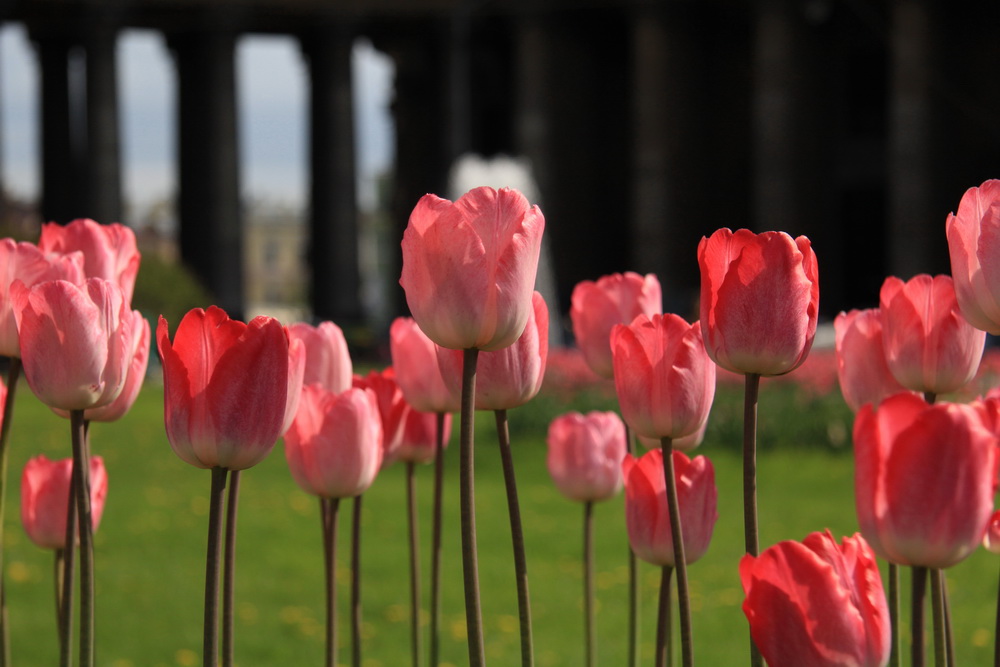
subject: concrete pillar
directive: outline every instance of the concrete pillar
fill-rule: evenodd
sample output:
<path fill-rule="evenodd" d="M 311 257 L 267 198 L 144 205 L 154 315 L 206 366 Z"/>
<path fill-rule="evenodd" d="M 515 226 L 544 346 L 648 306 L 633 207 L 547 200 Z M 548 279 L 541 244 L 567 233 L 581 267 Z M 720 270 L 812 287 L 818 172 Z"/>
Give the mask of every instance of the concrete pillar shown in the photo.
<path fill-rule="evenodd" d="M 82 175 L 85 187 L 84 208 L 81 214 L 103 223 L 120 222 L 122 211 L 121 178 L 116 54 L 117 28 L 105 20 L 95 19 L 85 34 L 84 43 L 86 62 L 86 160 Z"/>

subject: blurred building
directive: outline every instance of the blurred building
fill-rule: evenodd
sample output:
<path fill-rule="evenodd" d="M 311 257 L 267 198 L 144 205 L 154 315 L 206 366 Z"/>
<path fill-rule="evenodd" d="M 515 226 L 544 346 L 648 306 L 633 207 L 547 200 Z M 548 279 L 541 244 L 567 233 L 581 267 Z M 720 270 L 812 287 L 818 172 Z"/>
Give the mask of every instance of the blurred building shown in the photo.
<path fill-rule="evenodd" d="M 526 156 L 532 165 L 552 247 L 556 286 L 564 305 L 576 281 L 626 269 L 657 272 L 664 285 L 668 309 L 690 313 L 697 294 L 696 248 L 700 238 L 723 226 L 781 230 L 810 236 L 820 260 L 823 314 L 874 303 L 883 276 L 948 272 L 943 222 L 966 188 L 1000 175 L 1000 86 L 993 70 L 1000 59 L 999 3 L 977 3 L 975 14 L 948 0 L 46 0 L 8 1 L 3 19 L 25 22 L 38 53 L 41 73 L 42 206 L 45 219 L 117 219 L 121 205 L 115 81 L 115 36 L 124 26 L 162 30 L 172 52 L 178 75 L 178 208 L 180 254 L 229 311 L 241 312 L 247 300 L 240 249 L 247 231 L 239 199 L 233 49 L 239 34 L 278 33 L 298 37 L 309 71 L 311 183 L 306 255 L 309 303 L 316 315 L 352 325 L 363 321 L 355 197 L 350 55 L 352 40 L 364 35 L 395 60 L 396 164 L 392 189 L 392 219 L 400 236 L 412 206 L 426 192 L 444 193 L 454 158 L 469 152 Z M 72 87 L 67 58 L 72 51 L 85 54 L 85 85 Z M 82 108 L 84 138 L 69 119 Z M 390 310 L 405 308 L 398 287 Z M 398 255 L 385 262 L 398 275 Z"/>

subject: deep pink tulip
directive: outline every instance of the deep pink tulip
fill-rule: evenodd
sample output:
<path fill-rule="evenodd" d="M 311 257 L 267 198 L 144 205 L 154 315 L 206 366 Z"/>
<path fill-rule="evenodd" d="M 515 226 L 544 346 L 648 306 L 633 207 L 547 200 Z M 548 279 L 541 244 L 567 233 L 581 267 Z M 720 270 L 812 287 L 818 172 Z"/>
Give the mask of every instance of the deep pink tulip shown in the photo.
<path fill-rule="evenodd" d="M 558 490 L 570 500 L 585 502 L 606 500 L 617 494 L 622 486 L 622 461 L 626 455 L 625 425 L 615 412 L 592 411 L 585 415 L 573 412 L 556 417 L 549 425 L 547 440 L 548 448 L 547 465 L 549 473 Z"/>
<path fill-rule="evenodd" d="M 19 281 L 28 288 L 40 282 L 55 280 L 66 280 L 76 284 L 83 283 L 83 255 L 78 252 L 67 255 L 46 254 L 33 244 L 5 238 L 0 241 L 0 356 L 12 357 L 20 357 L 19 340 L 10 287 L 15 280 Z"/>
<path fill-rule="evenodd" d="M 662 453 L 662 449 L 653 449 L 637 459 L 627 453 L 622 462 L 625 496 L 626 525 L 630 544 L 636 556 L 647 562 L 660 566 L 675 565 L 672 535 L 670 524 Z M 706 457 L 700 456 L 690 459 L 682 452 L 674 450 L 673 459 L 686 562 L 690 564 L 701 558 L 708 549 L 717 517 L 717 491 L 712 463 Z"/>
<path fill-rule="evenodd" d="M 389 465 L 398 459 L 398 451 L 402 444 L 404 427 L 407 419 L 407 415 L 412 409 L 406 401 L 397 381 L 392 366 L 380 371 L 371 371 L 365 376 L 354 375 L 353 386 L 370 389 L 375 396 L 382 422 L 383 438 L 383 466 Z"/>
<path fill-rule="evenodd" d="M 83 410 L 107 405 L 116 399 L 123 389 L 134 354 L 132 314 L 117 284 L 103 279 L 91 278 L 81 285 L 59 280 L 39 283 L 29 289 L 16 280 L 11 287 L 19 333 L 24 375 L 33 392 L 45 405 L 66 410 Z"/>
<path fill-rule="evenodd" d="M 106 406 L 88 409 L 84 412 L 84 418 L 89 421 L 109 422 L 118 420 L 130 410 L 136 399 L 143 385 L 147 369 L 150 350 L 151 335 L 149 323 L 138 310 L 133 310 L 130 315 L 132 322 L 131 328 L 133 343 L 131 350 L 130 362 L 124 387 L 116 399 Z M 68 417 L 64 411 L 55 410 L 56 412 Z"/>
<path fill-rule="evenodd" d="M 838 378 L 842 394 L 849 407 L 855 412 L 868 403 L 878 404 L 883 398 L 906 390 L 892 375 L 887 364 L 883 343 L 881 317 L 877 308 L 839 313 L 834 322 Z"/>
<path fill-rule="evenodd" d="M 611 329 L 617 324 L 629 324 L 639 315 L 662 314 L 662 295 L 660 283 L 654 273 L 643 276 L 633 272 L 609 274 L 594 281 L 585 280 L 577 284 L 572 292 L 570 314 L 576 343 L 590 368 L 597 374 L 610 380 L 614 376 L 610 340 Z"/>
<path fill-rule="evenodd" d="M 1000 510 L 993 512 L 988 523 L 987 528 L 984 534 L 983 541 L 984 548 L 993 553 L 1000 554 Z"/>
<path fill-rule="evenodd" d="M 905 393 L 886 398 L 876 409 L 867 404 L 857 415 L 854 426 L 855 472 L 855 501 L 861 532 L 878 555 L 899 565 L 947 568 L 966 558 L 980 543 L 993 509 L 993 497 L 997 482 L 997 436 L 986 428 L 976 408 L 966 405 L 943 403 L 929 405 L 917 395 Z"/>
<path fill-rule="evenodd" d="M 679 439 L 697 432 L 705 423 L 714 400 L 716 368 L 706 353 L 702 338 L 702 329 L 697 322 L 692 325 L 676 314 L 647 316 L 641 315 L 628 325 L 616 325 L 612 331 L 611 342 L 614 357 L 615 385 L 622 416 L 633 431 L 645 437 Z"/>
<path fill-rule="evenodd" d="M 979 367 L 985 344 L 985 332 L 972 327 L 961 314 L 957 303 L 952 279 L 944 274 L 934 277 L 921 274 L 904 283 L 900 278 L 890 277 L 885 280 L 880 292 L 880 307 L 884 348 L 888 367 L 898 382 L 906 388 L 915 391 L 940 394 L 960 389 L 972 379 Z"/>
<path fill-rule="evenodd" d="M 413 318 L 400 317 L 394 320 L 390 329 L 390 341 L 392 360 L 398 382 L 408 403 L 417 411 L 433 413 L 459 412 L 460 408 L 460 395 L 451 391 L 442 376 L 437 357 L 437 346 L 420 329 Z M 461 374 L 451 382 L 455 387 L 461 384 Z"/>
<path fill-rule="evenodd" d="M 334 393 L 341 393 L 352 386 L 353 367 L 346 340 L 342 331 L 337 325 L 329 321 L 325 321 L 315 326 L 302 322 L 293 324 L 288 327 L 289 340 L 301 340 L 305 346 L 306 356 L 303 384 L 319 383 Z"/>
<path fill-rule="evenodd" d="M 400 445 L 395 454 L 396 460 L 421 464 L 430 462 L 435 458 L 436 450 L 438 413 L 423 412 L 412 409 L 406 412 L 404 426 Z M 443 413 L 443 426 L 442 439 L 443 447 L 447 447 L 451 432 L 452 418 L 451 413 Z"/>
<path fill-rule="evenodd" d="M 841 539 L 839 546 L 830 531 L 812 533 L 801 542 L 784 541 L 770 547 L 757 557 L 747 554 L 740 561 L 739 572 L 745 594 L 743 610 L 749 621 L 752 638 L 770 667 L 883 667 L 887 664 L 891 649 L 890 617 L 878 567 L 872 550 L 861 535 Z"/>
<path fill-rule="evenodd" d="M 412 212 L 402 240 L 402 275 L 400 280 L 412 315 L 426 335 L 437 344 L 450 349 L 498 350 L 513 344 L 524 330 L 530 310 L 545 219 L 537 206 L 531 206 L 521 193 L 513 189 L 481 187 L 470 191 L 453 203 L 430 194 L 423 196 Z"/>
<path fill-rule="evenodd" d="M 306 492 L 326 498 L 342 498 L 358 496 L 369 487 L 379 471 L 383 459 L 382 424 L 376 397 L 370 389 L 352 388 L 336 394 L 317 383 L 303 387 L 296 416 L 284 438 L 285 455 L 294 480 Z"/>
<path fill-rule="evenodd" d="M 268 455 L 280 435 L 287 406 L 289 362 L 288 339 L 284 328 L 277 320 L 267 317 L 256 317 L 248 324 L 230 319 L 222 309 L 212 305 L 207 311 L 196 307 L 182 318 L 171 344 L 167 321 L 161 315 L 157 329 L 157 343 L 163 366 L 165 425 L 168 439 L 176 454 L 187 463 L 202 468 L 222 467 L 231 470 L 242 470 L 257 464 Z"/>
<path fill-rule="evenodd" d="M 522 334 L 513 345 L 500 350 L 480 353 L 478 357 L 475 403 L 475 410 L 509 410 L 525 404 L 535 397 L 541 389 L 548 357 L 548 329 L 549 319 L 548 308 L 539 292 L 534 292 L 532 299 L 532 309 Z M 439 347 L 437 351 L 441 374 L 453 394 L 461 396 L 463 355 L 461 351 Z"/>
<path fill-rule="evenodd" d="M 31 540 L 41 548 L 62 549 L 66 544 L 67 513 L 72 467 L 72 458 L 53 461 L 42 455 L 29 459 L 24 468 L 21 479 L 21 519 L 25 530 Z M 102 457 L 95 456 L 90 459 L 91 514 L 94 532 L 98 528 L 103 512 L 107 493 L 108 479 Z"/>
<path fill-rule="evenodd" d="M 51 223 L 43 224 L 38 245 L 43 252 L 66 254 L 80 250 L 84 257 L 84 275 L 88 278 L 97 277 L 117 283 L 121 288 L 127 302 L 131 302 L 141 258 L 134 233 L 130 228 L 118 223 L 101 224 L 89 219 L 77 219 L 66 225 Z"/>
<path fill-rule="evenodd" d="M 780 375 L 794 370 L 807 358 L 815 336 L 818 313 L 819 289 L 817 260 L 808 238 L 801 236 L 795 239 L 783 232 L 765 232 L 757 235 L 743 228 L 734 233 L 727 229 L 721 229 L 699 242 L 698 259 L 701 272 L 700 319 L 708 355 L 720 366 L 735 373 L 767 376 Z"/>
<path fill-rule="evenodd" d="M 957 300 L 964 316 L 975 327 L 995 335 L 1000 334 L 1000 180 L 988 180 L 978 187 L 971 188 L 963 195 L 956 214 L 949 214 L 946 223 L 946 230 Z"/>

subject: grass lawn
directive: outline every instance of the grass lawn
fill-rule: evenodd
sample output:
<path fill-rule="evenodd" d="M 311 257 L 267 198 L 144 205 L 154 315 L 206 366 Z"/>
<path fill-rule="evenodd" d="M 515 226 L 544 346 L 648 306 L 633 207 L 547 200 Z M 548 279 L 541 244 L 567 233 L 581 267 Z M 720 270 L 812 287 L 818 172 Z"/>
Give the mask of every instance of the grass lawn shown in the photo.
<path fill-rule="evenodd" d="M 162 389 L 147 385 L 133 411 L 119 423 L 92 425 L 93 452 L 104 457 L 109 473 L 109 498 L 96 542 L 98 665 L 146 667 L 201 664 L 201 628 L 210 472 L 186 465 L 171 452 L 162 427 Z M 324 646 L 321 536 L 317 500 L 301 492 L 289 477 L 280 444 L 266 461 L 243 474 L 238 539 L 236 656 L 241 665 L 321 665 Z M 856 532 L 849 437 L 851 416 L 836 392 L 818 398 L 791 385 L 764 383 L 760 408 L 759 503 L 762 547 L 829 527 L 837 537 Z M 549 480 L 545 464 L 545 426 L 558 410 L 568 409 L 559 399 L 541 397 L 536 405 L 509 412 L 526 535 L 537 663 L 541 667 L 582 665 L 581 546 L 582 506 L 560 497 Z M 742 414 L 740 389 L 721 384 L 707 440 L 698 453 L 711 457 L 716 469 L 720 514 L 710 552 L 690 568 L 696 660 L 703 665 L 734 665 L 746 662 L 747 633 L 736 566 L 743 551 L 739 442 Z M 43 408 L 22 384 L 13 428 L 6 524 L 8 605 L 15 665 L 51 665 L 57 662 L 51 555 L 29 543 L 19 524 L 18 479 L 26 458 L 41 453 L 58 458 L 70 456 L 68 423 Z M 384 471 L 365 497 L 363 526 L 364 650 L 366 667 L 409 665 L 407 554 L 403 467 L 396 466 Z M 491 665 L 519 665 L 518 625 L 508 521 L 492 415 L 477 414 L 476 481 L 479 546 L 487 658 Z M 627 611 L 626 541 L 622 496 L 597 506 L 598 663 L 613 667 L 625 664 Z M 949 572 L 959 662 L 970 665 L 989 663 L 999 560 L 981 550 Z M 456 430 L 447 459 L 442 652 L 447 665 L 467 665 L 460 554 Z M 350 501 L 341 506 L 338 579 L 341 608 L 341 663 L 349 661 L 348 629 Z M 652 662 L 658 569 L 641 564 L 643 665 Z M 418 470 L 424 573 L 429 565 L 431 467 Z M 574 398 L 578 409 L 611 405 L 603 394 Z"/>

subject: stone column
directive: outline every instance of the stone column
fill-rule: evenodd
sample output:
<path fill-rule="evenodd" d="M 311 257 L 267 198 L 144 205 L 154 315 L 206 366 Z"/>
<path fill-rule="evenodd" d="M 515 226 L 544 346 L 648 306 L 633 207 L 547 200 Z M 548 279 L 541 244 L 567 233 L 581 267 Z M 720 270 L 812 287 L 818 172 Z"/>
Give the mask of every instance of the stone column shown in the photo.
<path fill-rule="evenodd" d="M 302 37 L 302 46 L 309 68 L 310 96 L 309 116 L 310 206 L 308 259 L 311 271 L 310 302 L 315 318 L 334 321 L 345 328 L 363 324 L 363 313 L 360 295 L 358 225 L 356 199 L 353 100 L 351 70 L 352 35 L 347 29 L 329 28 Z"/>
<path fill-rule="evenodd" d="M 105 20 L 96 17 L 85 33 L 84 44 L 86 59 L 86 159 L 81 172 L 85 188 L 84 209 L 78 217 L 85 215 L 102 223 L 120 222 L 122 211 L 121 178 L 116 55 L 117 28 Z"/>

